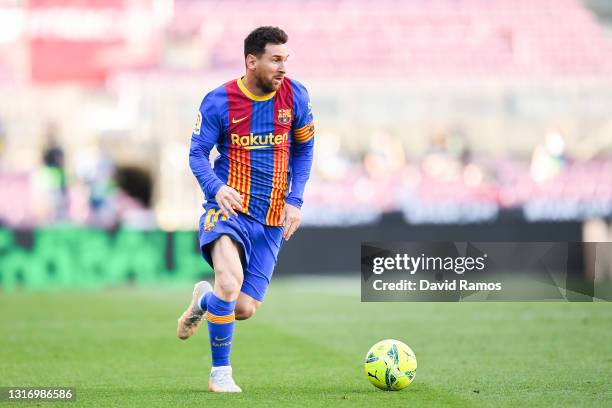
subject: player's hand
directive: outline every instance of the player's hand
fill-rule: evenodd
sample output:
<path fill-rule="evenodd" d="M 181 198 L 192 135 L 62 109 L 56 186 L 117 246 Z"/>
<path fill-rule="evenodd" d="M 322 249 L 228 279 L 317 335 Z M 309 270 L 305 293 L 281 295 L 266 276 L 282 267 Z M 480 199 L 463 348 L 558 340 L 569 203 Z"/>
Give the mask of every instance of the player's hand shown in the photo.
<path fill-rule="evenodd" d="M 298 228 L 300 224 L 301 220 L 301 210 L 298 208 L 289 204 L 286 204 L 283 211 L 282 218 L 284 227 L 283 236 L 284 240 L 289 240 Z"/>
<path fill-rule="evenodd" d="M 238 216 L 236 210 L 243 211 L 242 206 L 242 196 L 234 189 L 227 185 L 225 185 L 220 188 L 215 196 L 216 201 L 223 214 L 227 217 L 231 215 Z"/>

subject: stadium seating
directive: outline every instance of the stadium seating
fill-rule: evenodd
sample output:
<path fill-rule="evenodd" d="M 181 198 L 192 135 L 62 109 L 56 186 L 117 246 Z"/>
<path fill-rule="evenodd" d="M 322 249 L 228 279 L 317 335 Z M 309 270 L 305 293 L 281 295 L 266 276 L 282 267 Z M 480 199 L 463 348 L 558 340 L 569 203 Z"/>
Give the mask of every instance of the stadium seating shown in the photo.
<path fill-rule="evenodd" d="M 176 2 L 176 11 L 173 26 L 175 30 L 199 32 L 205 47 L 210 50 L 210 68 L 218 70 L 241 66 L 241 61 L 235 50 L 240 48 L 247 27 L 275 24 L 284 27 L 293 37 L 292 71 L 299 74 L 342 75 L 348 72 L 353 76 L 388 75 L 478 75 L 482 74 L 513 75 L 535 74 L 546 75 L 599 75 L 612 72 L 612 47 L 593 17 L 578 0 L 425 0 L 403 1 L 391 0 L 369 1 L 365 0 L 332 2 L 315 0 L 290 2 L 262 1 L 180 1 Z"/>

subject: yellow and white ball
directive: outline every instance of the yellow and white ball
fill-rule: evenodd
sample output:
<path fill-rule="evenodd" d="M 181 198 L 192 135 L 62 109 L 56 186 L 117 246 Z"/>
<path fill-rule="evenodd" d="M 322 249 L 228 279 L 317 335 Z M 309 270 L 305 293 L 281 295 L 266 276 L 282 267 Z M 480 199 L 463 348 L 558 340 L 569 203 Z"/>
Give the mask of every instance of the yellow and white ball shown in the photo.
<path fill-rule="evenodd" d="M 388 391 L 397 391 L 405 388 L 412 383 L 415 376 L 417 365 L 417 361 L 414 353 L 410 347 L 400 341 L 391 339 L 387 339 L 379 342 L 372 346 L 366 355 L 365 364 L 365 373 L 369 381 L 378 388 Z"/>

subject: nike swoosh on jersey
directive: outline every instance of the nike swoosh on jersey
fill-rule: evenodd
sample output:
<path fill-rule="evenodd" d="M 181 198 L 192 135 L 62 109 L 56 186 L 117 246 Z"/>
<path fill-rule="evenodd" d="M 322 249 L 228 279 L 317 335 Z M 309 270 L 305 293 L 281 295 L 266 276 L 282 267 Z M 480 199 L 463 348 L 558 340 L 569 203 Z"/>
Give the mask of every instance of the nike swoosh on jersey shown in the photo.
<path fill-rule="evenodd" d="M 248 118 L 248 116 L 246 116 L 244 117 L 239 119 L 233 118 L 232 119 L 232 124 L 234 124 L 239 123 Z"/>

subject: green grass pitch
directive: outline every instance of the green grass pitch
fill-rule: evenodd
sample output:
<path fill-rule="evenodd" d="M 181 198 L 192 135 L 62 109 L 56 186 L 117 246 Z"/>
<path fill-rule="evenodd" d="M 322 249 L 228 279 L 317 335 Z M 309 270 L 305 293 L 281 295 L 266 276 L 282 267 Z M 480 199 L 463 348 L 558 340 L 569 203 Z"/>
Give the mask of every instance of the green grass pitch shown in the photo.
<path fill-rule="evenodd" d="M 190 299 L 190 287 L 113 289 L 104 291 L 0 294 L 0 386 L 76 386 L 78 402 L 60 405 L 101 407 L 116 406 L 142 407 L 329 406 L 405 407 L 410 406 L 612 406 L 612 303 L 360 303 L 358 278 L 350 279 L 278 279 L 273 282 L 264 306 L 252 320 L 237 323 L 232 360 L 236 379 L 245 391 L 241 394 L 211 394 L 206 391 L 210 360 L 205 326 L 187 342 L 175 338 L 176 320 Z M 396 338 L 409 344 L 417 354 L 418 368 L 414 384 L 401 392 L 383 392 L 370 385 L 363 372 L 363 361 L 368 348 L 382 338 Z M 1 404 L 24 407 L 28 404 Z M 38 406 L 58 406 L 47 402 Z"/>

